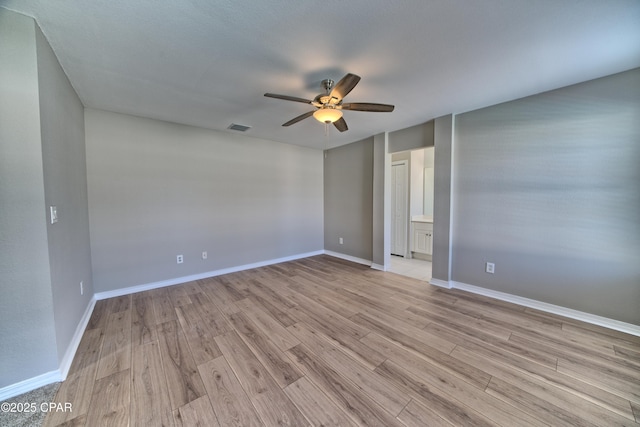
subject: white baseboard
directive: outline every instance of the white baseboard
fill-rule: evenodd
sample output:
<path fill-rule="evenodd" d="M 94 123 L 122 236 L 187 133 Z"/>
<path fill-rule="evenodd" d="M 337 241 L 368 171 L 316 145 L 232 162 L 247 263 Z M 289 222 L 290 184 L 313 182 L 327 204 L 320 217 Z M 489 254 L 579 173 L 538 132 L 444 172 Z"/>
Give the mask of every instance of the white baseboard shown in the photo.
<path fill-rule="evenodd" d="M 387 270 L 384 265 L 380 264 L 372 263 L 371 266 L 372 269 L 374 269 L 382 271 L 387 271 Z"/>
<path fill-rule="evenodd" d="M 451 289 L 451 283 L 448 281 L 443 280 L 439 279 L 431 278 L 429 281 L 430 284 L 440 287 L 442 287 L 447 289 Z"/>
<path fill-rule="evenodd" d="M 90 301 L 77 327 L 73 337 L 62 360 L 61 360 L 59 369 L 61 376 L 63 382 L 66 378 L 85 330 L 90 319 L 96 302 L 95 295 Z"/>
<path fill-rule="evenodd" d="M 640 326 L 596 315 L 564 307 L 506 293 L 476 286 L 460 282 L 451 281 L 452 288 L 458 289 L 512 303 L 527 307 L 562 316 L 626 333 L 640 337 Z"/>
<path fill-rule="evenodd" d="M 372 261 L 353 256 L 332 251 L 328 250 L 324 250 L 323 253 L 327 255 L 346 260 L 365 265 L 370 266 L 372 266 Z"/>
<path fill-rule="evenodd" d="M 217 276 L 241 271 L 265 266 L 309 257 L 323 254 L 326 252 L 320 249 L 320 251 L 298 254 L 291 256 L 248 264 L 221 269 L 193 275 L 180 277 L 146 284 L 139 285 L 102 292 L 97 293 L 93 296 L 97 300 L 101 300 L 130 294 L 150 290 L 208 278 Z"/>
<path fill-rule="evenodd" d="M 20 382 L 0 389 L 0 401 L 8 399 L 47 385 L 65 380 L 70 368 L 83 335 L 94 308 L 96 300 L 92 297 L 81 319 L 62 359 L 58 370 L 52 371 Z"/>
<path fill-rule="evenodd" d="M 8 386 L 0 389 L 0 401 L 2 401 L 50 384 L 62 381 L 60 370 L 55 370 Z"/>

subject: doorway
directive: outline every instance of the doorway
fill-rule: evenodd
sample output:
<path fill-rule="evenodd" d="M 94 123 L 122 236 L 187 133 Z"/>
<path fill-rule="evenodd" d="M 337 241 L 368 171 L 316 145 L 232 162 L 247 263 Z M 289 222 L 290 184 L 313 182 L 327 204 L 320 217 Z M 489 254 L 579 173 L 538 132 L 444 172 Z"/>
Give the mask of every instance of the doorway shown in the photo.
<path fill-rule="evenodd" d="M 399 274 L 427 281 L 432 278 L 431 245 L 427 248 L 420 244 L 426 235 L 431 239 L 433 227 L 434 172 L 434 147 L 424 147 L 422 148 L 389 154 L 391 162 L 389 194 L 390 234 L 390 258 L 389 271 Z"/>

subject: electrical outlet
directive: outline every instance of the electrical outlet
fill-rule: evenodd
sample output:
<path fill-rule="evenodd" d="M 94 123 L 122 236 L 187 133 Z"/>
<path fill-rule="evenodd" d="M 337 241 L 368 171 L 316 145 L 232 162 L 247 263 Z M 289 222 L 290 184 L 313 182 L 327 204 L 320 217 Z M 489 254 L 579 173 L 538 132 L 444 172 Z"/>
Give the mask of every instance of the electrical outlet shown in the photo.
<path fill-rule="evenodd" d="M 344 242 L 342 237 L 340 237 L 339 240 L 339 244 L 341 244 L 341 246 Z"/>
<path fill-rule="evenodd" d="M 83 281 L 81 281 L 80 284 L 80 294 L 83 295 Z"/>
<path fill-rule="evenodd" d="M 183 255 L 177 255 L 177 262 L 178 264 L 182 264 L 184 260 Z"/>
<path fill-rule="evenodd" d="M 58 222 L 58 218 L 57 207 L 55 206 L 50 206 L 50 220 L 51 224 L 54 224 Z"/>
<path fill-rule="evenodd" d="M 495 264 L 490 262 L 486 262 L 485 267 L 485 272 L 487 273 L 494 274 L 495 272 Z"/>
<path fill-rule="evenodd" d="M 209 257 L 208 256 L 207 251 L 203 251 L 202 254 L 202 259 L 205 260 Z"/>

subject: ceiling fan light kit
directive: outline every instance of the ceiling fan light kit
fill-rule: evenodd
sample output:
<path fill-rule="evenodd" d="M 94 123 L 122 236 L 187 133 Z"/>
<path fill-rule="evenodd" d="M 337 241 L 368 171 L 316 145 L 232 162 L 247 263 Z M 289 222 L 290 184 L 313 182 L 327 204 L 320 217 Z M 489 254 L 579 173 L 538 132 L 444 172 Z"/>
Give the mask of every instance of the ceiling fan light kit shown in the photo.
<path fill-rule="evenodd" d="M 325 123 L 333 123 L 341 118 L 343 115 L 342 111 L 334 108 L 327 107 L 316 110 L 313 114 L 314 118 L 320 122 Z"/>
<path fill-rule="evenodd" d="M 355 103 L 343 104 L 344 97 L 357 85 L 361 78 L 358 76 L 350 73 L 346 75 L 334 86 L 334 81 L 330 79 L 326 79 L 321 82 L 324 92 L 316 96 L 313 100 L 309 100 L 292 96 L 267 93 L 263 96 L 308 104 L 315 106 L 317 110 L 307 112 L 290 120 L 282 125 L 286 127 L 296 123 L 313 115 L 319 122 L 327 124 L 332 123 L 341 133 L 349 129 L 343 117 L 342 110 L 373 112 L 390 112 L 394 110 L 394 106 L 387 104 L 365 103 Z"/>

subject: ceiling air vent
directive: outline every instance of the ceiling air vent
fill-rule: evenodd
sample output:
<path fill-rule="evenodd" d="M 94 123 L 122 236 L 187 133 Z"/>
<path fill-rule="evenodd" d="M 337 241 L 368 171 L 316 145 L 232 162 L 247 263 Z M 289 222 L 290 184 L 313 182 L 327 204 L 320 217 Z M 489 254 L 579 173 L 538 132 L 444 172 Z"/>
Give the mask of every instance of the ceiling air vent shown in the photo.
<path fill-rule="evenodd" d="M 228 129 L 237 131 L 242 132 L 244 132 L 250 129 L 251 127 L 252 126 L 248 126 L 232 123 L 228 128 Z"/>

